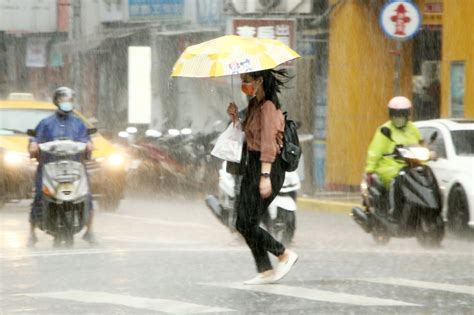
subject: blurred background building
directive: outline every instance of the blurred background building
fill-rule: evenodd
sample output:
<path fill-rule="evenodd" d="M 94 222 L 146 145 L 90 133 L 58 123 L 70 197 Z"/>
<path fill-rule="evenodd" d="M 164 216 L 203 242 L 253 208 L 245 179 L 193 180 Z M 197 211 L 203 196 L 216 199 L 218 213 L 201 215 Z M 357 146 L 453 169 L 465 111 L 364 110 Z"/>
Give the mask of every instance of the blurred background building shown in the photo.
<path fill-rule="evenodd" d="M 396 43 L 384 35 L 379 23 L 379 13 L 387 1 L 383 0 L 86 0 L 0 0 L 0 96 L 5 98 L 10 91 L 32 92 L 38 99 L 48 99 L 53 89 L 60 85 L 71 85 L 78 91 L 82 113 L 96 120 L 100 129 L 113 135 L 131 124 L 157 129 L 190 127 L 196 130 L 210 128 L 217 120 L 226 120 L 225 109 L 232 96 L 242 108 L 246 101 L 241 95 L 237 79 L 231 88 L 229 78 L 206 80 L 170 79 L 169 75 L 176 59 L 187 46 L 229 33 L 252 36 L 276 38 L 285 42 L 301 54 L 301 60 L 285 66 L 295 78 L 283 95 L 285 109 L 294 118 L 302 122 L 301 133 L 313 134 L 314 140 L 304 143 L 305 176 L 303 191 L 309 193 L 326 189 L 349 190 L 357 189 L 364 167 L 367 147 L 377 126 L 387 120 L 386 104 L 394 94 L 394 76 Z M 413 99 L 415 120 L 441 117 L 474 117 L 474 90 L 465 88 L 474 86 L 474 7 L 471 0 L 415 0 L 423 18 L 421 29 L 414 38 L 402 43 L 401 64 L 401 93 Z M 145 120 L 134 120 L 129 111 L 139 110 L 130 107 L 129 47 L 150 47 L 151 70 L 148 78 L 150 86 L 150 113 Z"/>

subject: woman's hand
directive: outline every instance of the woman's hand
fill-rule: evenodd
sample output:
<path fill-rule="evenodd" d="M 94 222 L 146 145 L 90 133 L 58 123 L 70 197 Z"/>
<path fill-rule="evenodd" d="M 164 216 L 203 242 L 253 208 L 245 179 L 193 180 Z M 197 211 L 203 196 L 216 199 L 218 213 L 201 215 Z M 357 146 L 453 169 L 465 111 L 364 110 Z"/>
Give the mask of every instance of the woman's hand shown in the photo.
<path fill-rule="evenodd" d="M 269 177 L 260 177 L 260 181 L 259 186 L 260 194 L 262 198 L 263 199 L 267 198 L 271 195 L 272 191 L 271 181 Z"/>
<path fill-rule="evenodd" d="M 231 102 L 228 107 L 227 110 L 228 115 L 229 113 L 230 118 L 232 121 L 234 125 L 239 120 L 238 113 L 238 108 L 235 103 Z"/>

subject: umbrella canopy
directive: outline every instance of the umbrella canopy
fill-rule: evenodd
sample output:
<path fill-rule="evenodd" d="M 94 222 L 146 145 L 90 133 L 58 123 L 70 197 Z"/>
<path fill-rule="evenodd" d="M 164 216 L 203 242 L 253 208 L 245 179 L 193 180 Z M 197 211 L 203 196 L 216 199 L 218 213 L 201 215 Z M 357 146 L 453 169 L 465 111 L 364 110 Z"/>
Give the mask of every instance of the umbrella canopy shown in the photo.
<path fill-rule="evenodd" d="M 206 42 L 188 47 L 182 54 L 175 64 L 171 75 L 175 77 L 215 77 L 238 74 L 271 69 L 283 63 L 300 57 L 296 52 L 278 40 L 243 37 L 235 35 L 227 35 Z"/>

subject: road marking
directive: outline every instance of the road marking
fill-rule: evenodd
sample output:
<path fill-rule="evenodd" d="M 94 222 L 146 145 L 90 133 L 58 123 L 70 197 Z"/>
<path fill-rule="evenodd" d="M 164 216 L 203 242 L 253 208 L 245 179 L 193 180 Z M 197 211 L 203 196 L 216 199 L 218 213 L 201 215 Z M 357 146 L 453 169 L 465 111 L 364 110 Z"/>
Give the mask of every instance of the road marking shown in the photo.
<path fill-rule="evenodd" d="M 140 309 L 150 310 L 173 314 L 209 313 L 226 312 L 231 312 L 236 310 L 219 307 L 215 307 L 178 301 L 174 300 L 137 297 L 126 295 L 112 294 L 105 292 L 82 291 L 76 290 L 70 290 L 72 291 L 54 292 L 17 294 L 30 297 L 51 298 L 55 299 L 68 300 L 87 303 L 98 303 L 120 305 Z"/>
<path fill-rule="evenodd" d="M 136 237 L 122 237 L 108 236 L 101 237 L 101 239 L 103 239 L 122 242 L 128 243 L 132 243 L 159 244 L 174 244 L 172 245 L 181 244 L 186 244 L 190 245 L 195 244 L 201 244 L 204 242 L 199 242 L 187 240 L 173 240 L 161 238 L 162 239 L 153 238 L 149 239 L 145 239 Z"/>
<path fill-rule="evenodd" d="M 170 226 L 177 227 L 184 227 L 201 228 L 205 228 L 209 229 L 210 228 L 214 229 L 214 227 L 212 226 L 197 223 L 191 222 L 182 222 L 162 220 L 143 217 L 139 217 L 127 215 L 116 214 L 106 213 L 102 213 L 101 216 L 107 216 L 124 219 L 130 220 L 134 220 L 139 221 L 143 223 L 150 224 L 157 224 Z"/>
<path fill-rule="evenodd" d="M 318 301 L 336 303 L 366 306 L 420 306 L 420 305 L 396 300 L 376 298 L 358 295 L 327 291 L 298 287 L 274 284 L 264 285 L 246 285 L 238 283 L 208 283 L 204 285 L 210 285 L 228 288 L 265 293 L 301 298 Z"/>
<path fill-rule="evenodd" d="M 356 278 L 355 280 L 364 281 L 374 283 L 394 285 L 399 286 L 403 286 L 434 290 L 445 291 L 456 293 L 458 293 L 474 295 L 474 287 L 471 286 L 457 285 L 442 283 L 429 282 L 413 280 L 397 278 Z"/>
<path fill-rule="evenodd" d="M 30 252 L 26 251 L 22 252 L 14 251 L 0 251 L 0 259 L 5 260 L 18 259 L 34 257 L 63 256 L 105 254 L 115 254 L 136 253 L 140 252 L 144 253 L 149 252 L 196 252 L 200 253 L 205 252 L 246 252 L 249 250 L 244 247 L 187 247 L 179 248 L 175 247 L 173 248 L 139 248 L 105 249 L 75 249 L 67 250 L 63 249 L 59 250 L 52 250 L 34 251 Z"/>

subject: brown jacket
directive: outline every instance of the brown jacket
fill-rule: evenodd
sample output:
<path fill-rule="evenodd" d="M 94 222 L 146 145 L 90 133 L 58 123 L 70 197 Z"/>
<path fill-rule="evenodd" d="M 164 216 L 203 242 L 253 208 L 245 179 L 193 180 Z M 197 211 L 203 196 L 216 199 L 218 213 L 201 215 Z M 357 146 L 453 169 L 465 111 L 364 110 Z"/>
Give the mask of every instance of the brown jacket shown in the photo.
<path fill-rule="evenodd" d="M 276 107 L 271 101 L 267 100 L 257 104 L 256 97 L 249 102 L 247 117 L 243 123 L 247 144 L 248 150 L 261 152 L 260 160 L 263 162 L 267 162 L 272 163 L 280 152 L 280 147 L 282 141 L 285 124 L 284 116 L 281 110 L 276 108 Z"/>

